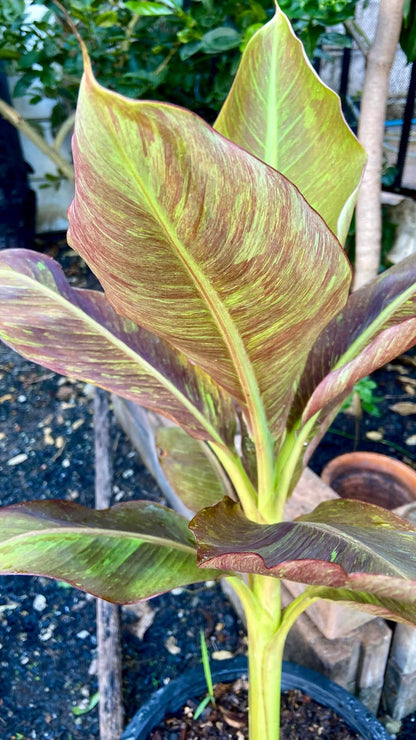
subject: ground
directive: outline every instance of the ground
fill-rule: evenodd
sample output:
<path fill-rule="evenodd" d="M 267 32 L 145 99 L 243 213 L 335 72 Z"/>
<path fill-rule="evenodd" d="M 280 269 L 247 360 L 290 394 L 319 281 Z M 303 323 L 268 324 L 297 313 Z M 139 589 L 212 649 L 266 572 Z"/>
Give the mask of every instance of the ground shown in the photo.
<path fill-rule="evenodd" d="M 97 707 L 92 707 L 97 689 L 96 668 L 95 599 L 59 582 L 26 576 L 0 578 L 0 738 L 8 740 L 91 740 L 98 737 Z M 93 430 L 92 390 L 82 383 L 69 380 L 30 363 L 2 345 L 0 349 L 0 496 L 2 505 L 37 498 L 64 498 L 94 506 Z M 218 657 L 237 654 L 246 648 L 241 625 L 217 584 L 180 590 L 151 600 L 142 611 L 123 609 L 123 686 L 127 720 L 153 689 L 199 661 L 199 631 L 204 628 L 210 649 Z M 399 402 L 416 403 L 414 352 L 374 375 L 378 385 L 375 393 L 381 397 L 380 418 L 365 415 L 359 426 L 353 417 L 341 414 L 311 462 L 318 473 L 325 461 L 341 451 L 367 448 L 393 455 L 416 467 L 415 413 L 405 416 L 389 408 Z M 142 498 L 160 499 L 156 486 L 112 417 L 113 493 L 114 501 Z M 63 245 L 55 244 L 51 250 L 58 256 L 74 284 L 91 286 L 93 280 L 83 264 Z M 399 739 L 404 740 L 415 736 L 410 717 Z"/>

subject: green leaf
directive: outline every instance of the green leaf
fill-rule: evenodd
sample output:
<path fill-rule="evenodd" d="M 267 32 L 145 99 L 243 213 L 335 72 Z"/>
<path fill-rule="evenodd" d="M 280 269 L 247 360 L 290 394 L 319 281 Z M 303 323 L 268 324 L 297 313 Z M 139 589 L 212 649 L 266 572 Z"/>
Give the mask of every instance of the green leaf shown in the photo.
<path fill-rule="evenodd" d="M 77 706 L 72 707 L 72 711 L 75 716 L 81 716 L 89 712 L 97 706 L 100 700 L 100 695 L 98 691 L 91 696 L 87 705 L 84 709 Z"/>
<path fill-rule="evenodd" d="M 26 72 L 17 80 L 16 84 L 13 89 L 13 97 L 20 97 L 26 94 L 33 83 L 39 76 L 39 72 L 34 71 L 30 70 L 31 71 Z"/>
<path fill-rule="evenodd" d="M 321 595 L 328 589 L 326 597 L 359 602 L 362 608 L 369 605 L 400 619 L 409 620 L 416 624 L 416 526 L 402 519 L 391 512 L 374 505 L 342 499 L 322 503 L 314 511 L 291 522 L 285 522 L 273 525 L 260 525 L 246 519 L 238 505 L 227 499 L 197 514 L 190 524 L 198 543 L 198 560 L 201 566 L 215 567 L 245 573 L 253 573 L 283 578 L 321 587 L 315 594 Z"/>
<path fill-rule="evenodd" d="M 21 22 L 25 14 L 26 5 L 24 0 L 3 0 L 1 10 L 4 17 L 5 21 L 11 24 L 12 23 L 17 20 Z"/>
<path fill-rule="evenodd" d="M 232 446 L 234 431 L 234 412 L 229 398 L 200 370 L 188 362 L 186 358 L 162 340 L 116 314 L 102 293 L 71 288 L 58 264 L 49 258 L 27 250 L 3 250 L 0 254 L 0 337 L 25 357 L 58 372 L 92 383 L 161 413 L 179 423 L 192 435 Z"/>
<path fill-rule="evenodd" d="M 344 120 L 338 96 L 321 82 L 306 57 L 301 43 L 295 36 L 287 19 L 277 8 L 274 18 L 254 35 L 246 47 L 232 88 L 215 124 L 217 130 L 282 173 L 297 186 L 306 199 L 320 214 L 342 243 L 346 238 L 366 155 Z"/>
<path fill-rule="evenodd" d="M 33 65 L 37 63 L 41 55 L 41 53 L 35 48 L 21 56 L 19 60 L 18 67 L 20 69 L 31 69 Z"/>
<path fill-rule="evenodd" d="M 218 502 L 226 495 L 230 495 L 230 486 L 217 460 L 205 443 L 193 439 L 181 429 L 176 427 L 162 427 L 156 430 L 156 442 L 159 454 L 159 460 L 166 479 L 182 501 L 191 511 L 196 512 L 206 506 L 210 506 Z"/>
<path fill-rule="evenodd" d="M 136 501 L 119 504 L 110 509 L 95 511 L 71 502 L 55 500 L 30 502 L 0 509 L 0 574 L 32 574 L 50 577 L 67 582 L 78 588 L 115 603 L 132 603 L 178 587 L 223 575 L 221 571 L 211 570 L 208 574 L 197 567 L 195 545 L 185 519 L 172 510 L 148 501 Z"/>
<path fill-rule="evenodd" d="M 15 49 L 8 48 L 2 47 L 4 48 L 0 48 L 0 59 L 13 60 L 18 60 L 20 59 L 20 55 L 19 51 Z"/>
<path fill-rule="evenodd" d="M 416 61 L 416 0 L 406 0 L 403 11 L 403 22 L 400 37 L 400 45 L 406 55 L 408 64 Z"/>
<path fill-rule="evenodd" d="M 172 15 L 177 11 L 177 7 L 175 3 L 168 0 L 164 2 L 146 2 L 146 0 L 130 0 L 124 3 L 126 7 L 130 9 L 135 14 L 143 16 L 155 16 Z"/>
<path fill-rule="evenodd" d="M 179 107 L 161 103 L 128 100 L 97 85 L 87 60 L 80 92 L 74 142 L 76 194 L 70 209 L 69 241 L 97 274 L 114 309 L 169 342 L 204 370 L 235 397 L 246 412 L 253 436 L 268 440 L 267 423 L 277 438 L 283 433 L 286 409 L 310 347 L 327 321 L 345 304 L 350 280 L 350 268 L 335 237 L 287 179 L 216 132 L 199 117 Z"/>
<path fill-rule="evenodd" d="M 201 41 L 195 41 L 193 42 L 187 43 L 183 46 L 180 47 L 179 52 L 180 60 L 185 61 L 201 50 Z"/>
<path fill-rule="evenodd" d="M 383 273 L 373 281 L 351 295 L 344 308 L 327 325 L 311 350 L 292 410 L 293 417 L 299 417 L 302 407 L 304 422 L 323 409 L 324 414 L 331 404 L 340 402 L 358 380 L 374 371 L 414 345 L 416 341 L 416 255 L 414 254 Z"/>
<path fill-rule="evenodd" d="M 104 27 L 108 28 L 112 26 L 117 24 L 118 20 L 118 16 L 116 10 L 112 11 L 106 11 L 98 14 L 95 19 L 95 25 L 100 27 Z"/>
<path fill-rule="evenodd" d="M 201 41 L 202 50 L 206 53 L 216 54 L 225 51 L 239 47 L 241 40 L 241 35 L 237 30 L 230 27 L 223 26 L 211 30 L 202 36 Z"/>
<path fill-rule="evenodd" d="M 408 581 L 404 583 L 401 579 L 396 582 L 393 578 L 389 579 L 383 593 L 376 595 L 372 593 L 366 582 L 366 578 L 362 576 L 360 585 L 356 580 L 355 585 L 357 589 L 362 588 L 362 590 L 354 590 L 341 588 L 319 587 L 308 587 L 308 596 L 341 602 L 348 606 L 364 611 L 385 619 L 408 623 L 415 627 L 416 619 L 416 604 L 414 598 L 415 581 Z M 407 601 L 403 599 L 403 594 L 407 594 Z M 377 589 L 381 592 L 380 584 Z"/>

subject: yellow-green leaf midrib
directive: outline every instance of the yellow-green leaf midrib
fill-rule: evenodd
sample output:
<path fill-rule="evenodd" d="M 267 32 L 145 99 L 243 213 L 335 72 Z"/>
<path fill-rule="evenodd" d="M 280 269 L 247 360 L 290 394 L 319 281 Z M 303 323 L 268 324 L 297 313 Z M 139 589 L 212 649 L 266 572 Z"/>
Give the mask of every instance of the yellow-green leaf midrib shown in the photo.
<path fill-rule="evenodd" d="M 124 540 L 136 540 L 139 547 L 144 544 L 152 545 L 156 547 L 169 548 L 182 551 L 188 554 L 196 555 L 196 548 L 176 540 L 145 534 L 138 532 L 137 533 L 124 530 L 100 528 L 98 527 L 90 528 L 87 526 L 70 526 L 65 525 L 57 527 L 47 527 L 29 532 L 24 532 L 12 536 L 0 543 L 0 552 L 3 545 L 18 544 L 23 540 L 26 544 L 29 539 L 36 539 L 42 537 L 56 537 L 58 540 L 67 535 L 84 536 L 92 539 L 99 538 L 118 538 Z"/>
<path fill-rule="evenodd" d="M 155 218 L 163 229 L 169 242 L 191 279 L 198 292 L 208 307 L 231 358 L 247 404 L 254 434 L 259 443 L 257 447 L 268 447 L 268 459 L 267 465 L 271 466 L 272 445 L 267 442 L 270 436 L 265 411 L 255 373 L 245 348 L 241 335 L 213 286 L 203 273 L 196 262 L 180 239 L 175 228 L 169 218 L 156 199 L 143 182 L 123 148 L 119 146 L 119 153 L 124 165 L 124 171 L 129 171 L 141 194 Z"/>
<path fill-rule="evenodd" d="M 265 149 L 266 157 L 266 161 L 277 170 L 279 169 L 278 149 L 279 123 L 279 108 L 277 104 L 269 105 L 266 104 L 267 115 L 266 138 L 266 145 Z M 269 87 L 268 99 L 275 100 L 277 88 L 278 83 L 277 78 L 277 64 L 278 54 L 277 45 L 275 41 L 275 35 L 273 35 L 272 50 L 271 73 L 269 79 Z"/>

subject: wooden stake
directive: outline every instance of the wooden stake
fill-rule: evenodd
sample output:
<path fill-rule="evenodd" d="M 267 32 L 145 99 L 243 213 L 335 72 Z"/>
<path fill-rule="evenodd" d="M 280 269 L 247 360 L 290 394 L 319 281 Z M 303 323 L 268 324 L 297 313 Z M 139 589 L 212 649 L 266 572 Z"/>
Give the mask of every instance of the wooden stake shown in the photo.
<path fill-rule="evenodd" d="M 123 715 L 122 698 L 120 620 L 118 606 L 97 598 L 97 634 L 98 656 L 98 676 L 100 700 L 99 707 L 100 740 L 119 740 L 123 727 Z M 111 470 L 109 424 L 109 397 L 106 391 L 96 388 L 94 398 L 95 460 L 95 500 L 97 509 L 108 508 L 111 500 Z"/>

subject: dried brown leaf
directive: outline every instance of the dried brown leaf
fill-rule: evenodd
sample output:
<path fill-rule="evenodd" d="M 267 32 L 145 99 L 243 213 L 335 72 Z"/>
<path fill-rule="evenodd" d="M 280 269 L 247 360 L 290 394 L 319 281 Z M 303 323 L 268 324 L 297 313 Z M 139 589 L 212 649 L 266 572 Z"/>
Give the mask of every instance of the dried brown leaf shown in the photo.
<path fill-rule="evenodd" d="M 406 416 L 416 414 L 416 403 L 412 402 L 404 401 L 406 402 L 399 402 L 389 407 L 392 411 L 401 415 L 402 416 Z"/>
<path fill-rule="evenodd" d="M 144 601 L 129 605 L 125 608 L 128 613 L 135 615 L 136 621 L 129 624 L 128 627 L 129 632 L 141 640 L 143 640 L 145 634 L 152 624 L 154 620 L 156 612 L 146 601 Z"/>

